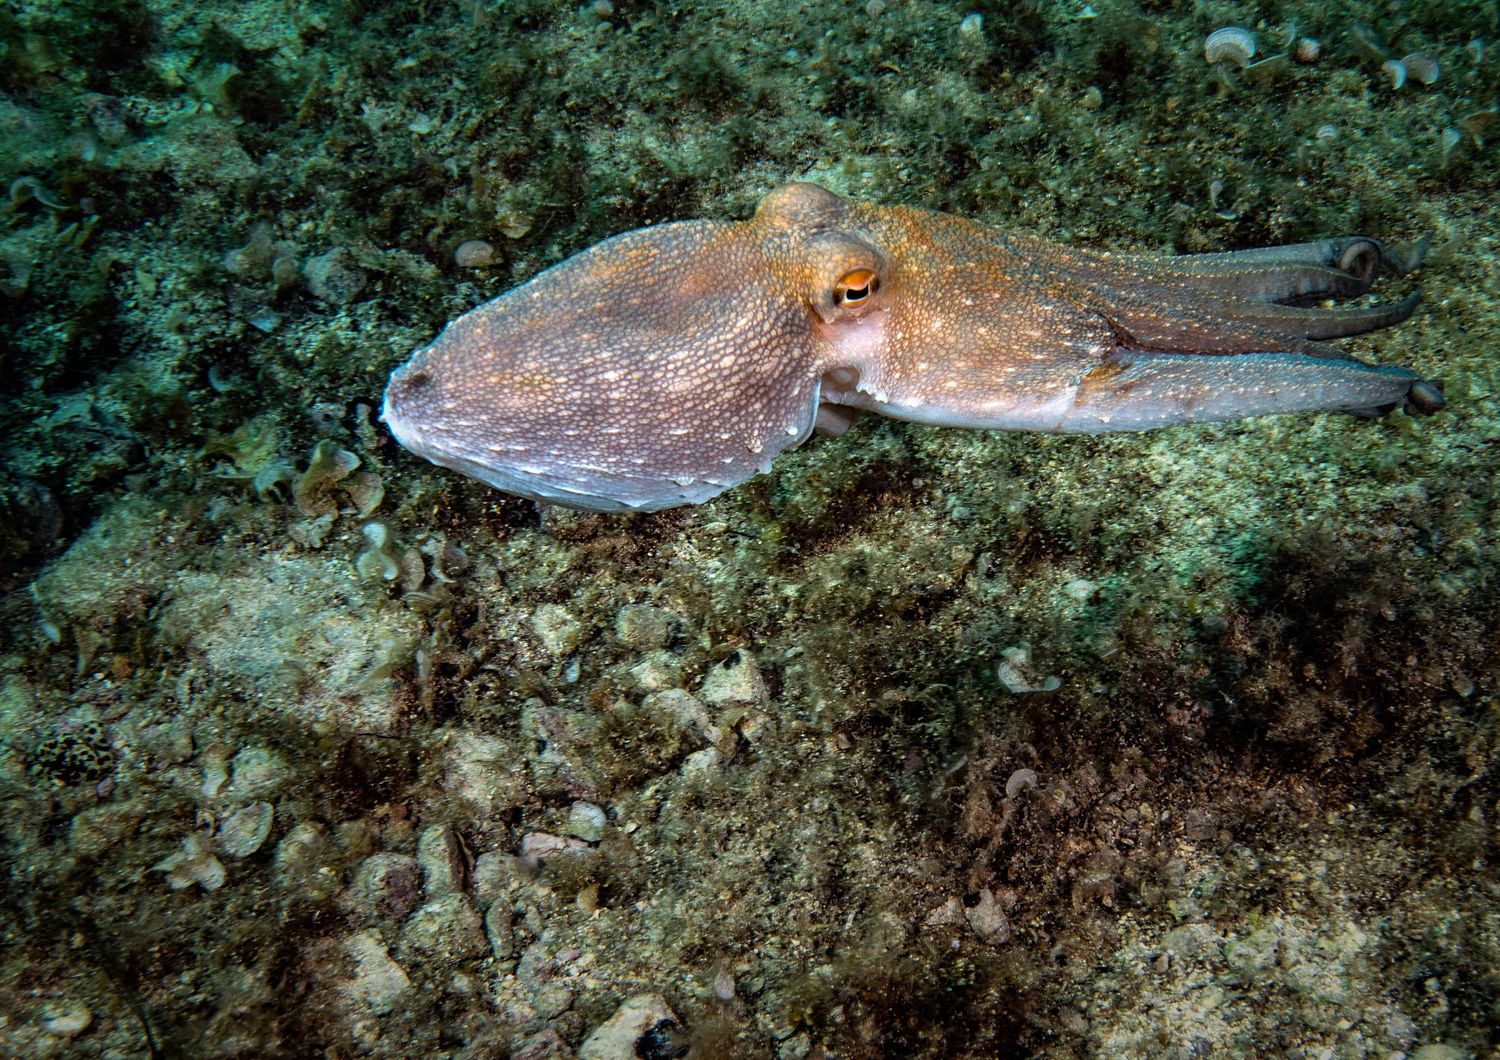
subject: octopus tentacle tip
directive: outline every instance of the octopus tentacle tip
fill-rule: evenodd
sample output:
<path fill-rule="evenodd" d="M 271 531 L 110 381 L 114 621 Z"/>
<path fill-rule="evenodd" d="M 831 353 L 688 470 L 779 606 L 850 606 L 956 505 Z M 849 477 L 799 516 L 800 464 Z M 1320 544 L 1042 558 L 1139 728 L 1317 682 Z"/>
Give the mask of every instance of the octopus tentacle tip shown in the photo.
<path fill-rule="evenodd" d="M 1083 433 L 1143 430 L 1188 422 L 1314 411 L 1429 414 L 1445 405 L 1442 385 L 1405 368 L 1367 364 L 1324 342 L 1401 323 L 1414 311 L 1419 295 L 1383 305 L 1329 310 L 1318 302 L 1362 297 L 1382 274 L 1410 272 L 1420 263 L 1427 241 L 1397 250 L 1362 235 L 1227 253 L 1170 257 L 1107 254 L 998 231 L 962 218 L 915 209 L 851 203 L 815 185 L 795 183 L 770 194 L 747 222 L 683 221 L 625 233 L 601 243 L 459 317 L 390 378 L 382 415 L 398 442 L 434 462 L 530 500 L 595 511 L 642 512 L 700 503 L 768 469 L 775 456 L 818 431 L 837 435 L 863 411 L 935 426 Z"/>

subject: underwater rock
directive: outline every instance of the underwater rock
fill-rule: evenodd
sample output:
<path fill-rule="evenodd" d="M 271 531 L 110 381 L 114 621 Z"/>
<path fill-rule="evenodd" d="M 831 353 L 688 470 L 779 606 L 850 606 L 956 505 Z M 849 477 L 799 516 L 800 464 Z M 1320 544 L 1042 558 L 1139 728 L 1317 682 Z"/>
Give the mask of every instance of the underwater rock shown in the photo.
<path fill-rule="evenodd" d="M 356 910 L 371 919 L 404 918 L 416 905 L 422 896 L 420 869 L 415 859 L 407 855 L 390 852 L 379 852 L 371 855 L 362 862 L 357 870 L 353 886 L 353 894 Z"/>
<path fill-rule="evenodd" d="M 643 651 L 665 647 L 670 642 L 677 617 L 673 613 L 650 604 L 628 604 L 617 612 L 615 620 L 615 636 L 623 645 Z"/>
<path fill-rule="evenodd" d="M 464 893 L 451 893 L 424 904 L 409 916 L 402 927 L 401 940 L 404 945 L 428 957 L 468 960 L 482 956 L 491 949 L 481 917 L 472 900 Z"/>
<path fill-rule="evenodd" d="M 687 1050 L 684 1030 L 661 994 L 645 993 L 628 998 L 611 1017 L 592 1032 L 578 1050 L 579 1060 L 636 1060 L 640 1057 L 668 1058 L 683 1055 Z"/>
<path fill-rule="evenodd" d="M 404 995 L 412 989 L 412 983 L 402 967 L 393 960 L 378 932 L 371 928 L 350 936 L 343 944 L 344 953 L 353 963 L 353 975 L 341 984 L 341 992 L 360 1007 L 376 1015 L 386 1015 L 393 1011 Z"/>
<path fill-rule="evenodd" d="M 337 247 L 322 255 L 309 259 L 303 267 L 302 273 L 310 292 L 320 300 L 335 305 L 345 305 L 351 303 L 365 287 L 367 281 L 365 275 L 354 263 L 352 254 L 345 248 Z"/>
<path fill-rule="evenodd" d="M 746 650 L 738 649 L 709 669 L 698 694 L 704 702 L 714 707 L 741 706 L 762 706 L 769 700 L 768 692 L 754 657 Z"/>
<path fill-rule="evenodd" d="M 584 632 L 582 624 L 565 608 L 556 604 L 542 604 L 532 614 L 531 626 L 545 648 L 552 654 L 559 657 L 569 654 L 578 646 Z"/>
<path fill-rule="evenodd" d="M 60 1037 L 73 1038 L 83 1033 L 93 1022 L 93 1013 L 87 1005 L 80 1001 L 49 1004 L 43 1015 L 42 1027 L 50 1034 Z"/>
<path fill-rule="evenodd" d="M 461 889 L 464 876 L 464 865 L 462 849 L 452 828 L 444 823 L 425 828 L 418 839 L 416 859 L 420 868 L 426 894 L 430 897 L 444 896 Z"/>
<path fill-rule="evenodd" d="M 984 941 L 1000 944 L 1010 941 L 1010 924 L 993 893 L 988 887 L 978 891 L 973 904 L 966 907 L 965 917 L 975 934 Z"/>
<path fill-rule="evenodd" d="M 668 650 L 656 650 L 648 653 L 641 661 L 630 667 L 629 671 L 635 682 L 635 689 L 639 692 L 652 693 L 680 687 L 683 677 L 680 659 Z"/>
<path fill-rule="evenodd" d="M 607 822 L 607 816 L 602 808 L 592 803 L 581 801 L 571 804 L 565 828 L 567 835 L 592 843 L 601 841 Z"/>
<path fill-rule="evenodd" d="M 489 943 L 491 952 L 496 960 L 505 961 L 512 959 L 516 952 L 513 927 L 514 917 L 510 903 L 502 898 L 491 903 L 484 917 L 484 930 Z"/>
<path fill-rule="evenodd" d="M 219 852 L 230 858 L 241 859 L 255 853 L 265 842 L 269 835 L 274 819 L 274 809 L 269 803 L 258 802 L 234 812 L 221 823 L 218 839 Z"/>
<path fill-rule="evenodd" d="M 272 859 L 273 873 L 279 885 L 286 888 L 314 889 L 323 867 L 323 856 L 328 848 L 327 828 L 319 821 L 302 821 L 293 826 L 277 845 Z M 328 889 L 336 878 L 330 871 L 323 886 L 315 888 L 320 891 Z"/>
<path fill-rule="evenodd" d="M 223 865 L 213 853 L 211 840 L 208 832 L 196 832 L 186 837 L 182 842 L 182 849 L 153 866 L 153 870 L 164 872 L 168 883 L 172 890 L 180 890 L 196 884 L 209 893 L 222 888 L 226 878 L 226 871 Z"/>

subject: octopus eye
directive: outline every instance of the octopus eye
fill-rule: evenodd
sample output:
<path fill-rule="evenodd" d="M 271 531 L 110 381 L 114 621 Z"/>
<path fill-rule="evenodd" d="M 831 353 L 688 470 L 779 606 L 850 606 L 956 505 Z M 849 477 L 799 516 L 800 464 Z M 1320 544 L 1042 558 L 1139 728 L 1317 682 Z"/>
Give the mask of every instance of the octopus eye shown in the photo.
<path fill-rule="evenodd" d="M 834 303 L 841 307 L 852 308 L 864 304 L 878 289 L 879 281 L 874 271 L 868 268 L 860 267 L 845 273 L 834 287 Z"/>

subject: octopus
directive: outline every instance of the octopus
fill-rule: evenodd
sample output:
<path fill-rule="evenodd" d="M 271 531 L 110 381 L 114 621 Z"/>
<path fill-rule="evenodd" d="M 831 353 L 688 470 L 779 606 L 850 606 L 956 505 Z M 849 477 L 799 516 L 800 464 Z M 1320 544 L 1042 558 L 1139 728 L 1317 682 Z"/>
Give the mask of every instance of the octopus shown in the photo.
<path fill-rule="evenodd" d="M 1403 254 L 1362 235 L 1250 250 L 1174 256 L 1108 253 L 1000 231 L 956 216 L 907 207 L 854 204 L 812 183 L 793 183 L 768 194 L 747 221 L 688 220 L 635 230 L 607 239 L 457 318 L 389 378 L 382 417 L 399 443 L 428 460 L 522 497 L 583 510 L 641 512 L 703 502 L 768 469 L 776 455 L 805 441 L 815 428 L 836 435 L 864 411 L 935 426 L 1094 434 L 1282 413 L 1427 414 L 1444 406 L 1441 385 L 1403 367 L 1365 363 L 1326 343 L 1407 320 L 1420 298 L 1342 308 L 1327 303 L 1361 298 L 1381 274 L 1404 274 L 1419 265 L 1422 246 Z"/>

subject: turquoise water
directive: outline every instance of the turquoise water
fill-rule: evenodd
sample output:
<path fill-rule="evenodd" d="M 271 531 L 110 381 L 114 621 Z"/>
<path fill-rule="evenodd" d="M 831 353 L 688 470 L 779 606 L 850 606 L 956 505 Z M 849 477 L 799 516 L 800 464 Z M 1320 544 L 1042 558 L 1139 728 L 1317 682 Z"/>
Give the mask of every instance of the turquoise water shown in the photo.
<path fill-rule="evenodd" d="M 0 236 L 0 792 L 7 814 L 0 923 L 0 1055 L 37 1056 L 1483 1056 L 1496 1046 L 1496 569 L 1497 11 L 1492 4 L 655 4 L 51 2 L 0 14 L 0 173 L 9 189 Z M 669 220 L 749 218 L 764 195 L 791 180 L 811 180 L 853 202 L 934 209 L 1054 243 L 1119 252 L 1205 253 L 1366 234 L 1398 247 L 1432 238 L 1422 269 L 1375 290 L 1424 300 L 1405 324 L 1339 342 L 1345 353 L 1443 381 L 1448 408 L 1431 416 L 1299 414 L 1096 437 L 946 429 L 866 415 L 838 438 L 815 437 L 709 503 L 636 516 L 573 512 L 500 492 L 410 455 L 377 418 L 388 376 L 454 318 L 609 236 Z M 704 265 L 729 324 L 758 275 Z M 1250 54 L 1207 60 L 1208 34 L 1238 25 L 1255 40 Z"/>

